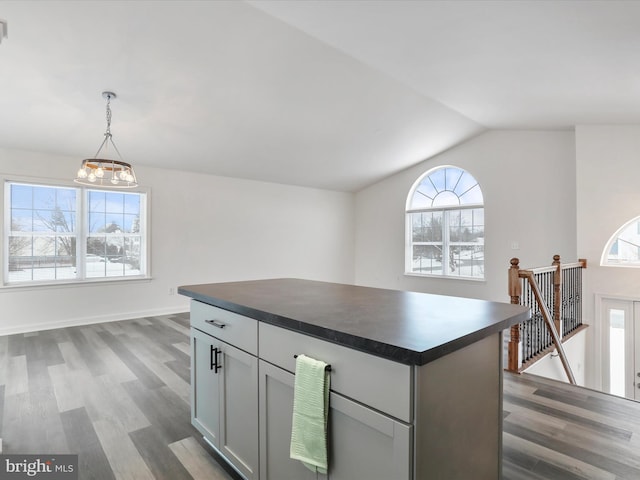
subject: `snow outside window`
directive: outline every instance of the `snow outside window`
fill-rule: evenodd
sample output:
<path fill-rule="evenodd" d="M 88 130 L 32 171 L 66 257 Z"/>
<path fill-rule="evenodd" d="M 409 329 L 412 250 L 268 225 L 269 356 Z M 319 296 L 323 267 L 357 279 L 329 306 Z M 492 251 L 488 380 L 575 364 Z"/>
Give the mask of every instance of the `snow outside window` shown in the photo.
<path fill-rule="evenodd" d="M 6 181 L 5 185 L 4 232 L 4 285 L 46 284 L 105 279 L 139 278 L 147 276 L 146 192 L 116 192 L 94 189 Z"/>
<path fill-rule="evenodd" d="M 484 215 L 483 196 L 479 185 L 473 176 L 463 169 L 452 166 L 443 166 L 429 171 L 417 180 L 410 192 L 407 200 L 406 217 L 406 263 L 405 270 L 406 274 L 479 279 L 484 279 Z"/>

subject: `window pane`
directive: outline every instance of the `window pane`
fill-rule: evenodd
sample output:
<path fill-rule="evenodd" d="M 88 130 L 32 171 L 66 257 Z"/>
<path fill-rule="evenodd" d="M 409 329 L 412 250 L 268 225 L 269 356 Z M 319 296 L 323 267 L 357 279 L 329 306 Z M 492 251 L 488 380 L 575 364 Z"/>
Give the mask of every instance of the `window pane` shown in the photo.
<path fill-rule="evenodd" d="M 474 177 L 464 170 L 456 167 L 445 167 L 434 170 L 421 180 L 419 184 L 411 194 L 410 208 L 414 210 L 436 207 L 454 206 L 458 205 L 483 204 L 483 198 L 481 189 Z"/>
<path fill-rule="evenodd" d="M 131 238 L 126 238 L 125 247 L 125 254 L 123 262 L 124 262 L 125 268 L 124 275 L 140 275 L 141 273 L 140 269 L 141 263 L 140 252 L 141 254 L 140 241 L 140 237 L 133 237 Z"/>
<path fill-rule="evenodd" d="M 86 254 L 84 259 L 85 263 L 85 273 L 88 278 L 104 277 L 106 273 L 105 260 L 107 256 L 106 251 L 106 238 L 103 236 L 92 236 L 87 239 L 86 246 Z"/>
<path fill-rule="evenodd" d="M 628 224 L 616 237 L 609 246 L 609 250 L 607 256 L 606 263 L 614 265 L 619 264 L 640 264 L 640 233 L 638 233 L 640 226 L 640 220 L 636 219 Z"/>
<path fill-rule="evenodd" d="M 32 231 L 33 225 L 32 226 L 33 220 L 32 216 L 33 214 L 33 210 L 15 209 L 11 209 L 11 231 Z"/>
<path fill-rule="evenodd" d="M 455 191 L 459 181 L 463 173 L 463 170 L 456 168 L 445 168 L 445 186 L 446 190 Z"/>
<path fill-rule="evenodd" d="M 87 278 L 135 276 L 146 274 L 140 268 L 147 263 L 142 254 L 145 250 L 141 234 L 144 229 L 142 214 L 143 194 L 101 191 L 43 185 L 33 185 L 8 182 L 6 186 L 9 200 L 4 212 L 7 225 L 3 242 L 7 245 L 8 253 L 4 270 L 8 273 L 5 282 L 19 282 L 68 280 L 78 278 L 78 271 L 83 272 Z M 76 211 L 78 195 L 86 191 L 87 209 L 79 217 Z M 82 231 L 86 231 L 91 235 L 81 240 L 77 235 Z M 84 247 L 82 256 L 78 257 L 78 240 Z"/>
<path fill-rule="evenodd" d="M 433 207 L 437 207 L 456 206 L 460 204 L 459 198 L 454 192 L 448 191 L 442 191 L 435 197 L 433 203 Z"/>
<path fill-rule="evenodd" d="M 128 194 L 124 196 L 124 213 L 128 214 L 139 215 L 140 213 L 140 195 L 132 195 Z"/>
<path fill-rule="evenodd" d="M 65 211 L 75 211 L 76 207 L 76 191 L 71 189 L 57 189 L 57 194 L 56 205 L 60 210 Z"/>
<path fill-rule="evenodd" d="M 106 200 L 106 213 L 123 213 L 124 209 L 124 194 L 120 193 L 111 193 L 107 193 L 105 198 Z"/>
<path fill-rule="evenodd" d="M 9 257 L 8 261 L 9 281 L 26 281 L 31 280 L 32 276 L 33 261 L 32 252 L 32 237 L 20 236 L 10 236 L 8 244 Z"/>
<path fill-rule="evenodd" d="M 57 232 L 75 233 L 76 223 L 75 218 L 75 212 L 71 212 L 59 210 L 53 213 L 54 224 Z"/>
<path fill-rule="evenodd" d="M 469 174 L 468 172 L 464 172 L 454 190 L 457 195 L 461 196 L 478 184 L 474 177 Z"/>
<path fill-rule="evenodd" d="M 413 196 L 410 208 L 415 210 L 418 209 L 424 209 L 428 208 L 432 206 L 433 197 L 429 197 L 421 191 L 417 190 Z"/>
<path fill-rule="evenodd" d="M 129 233 L 140 233 L 140 219 L 139 215 L 135 215 L 125 214 L 123 222 L 124 232 Z"/>
<path fill-rule="evenodd" d="M 106 230 L 106 214 L 103 212 L 89 212 L 89 233 L 104 233 Z"/>
<path fill-rule="evenodd" d="M 100 257 L 106 256 L 106 240 L 104 236 L 92 236 L 88 238 L 86 244 L 86 251 L 88 255 L 92 255 Z"/>
<path fill-rule="evenodd" d="M 105 228 L 105 233 L 122 233 L 123 229 L 122 225 L 124 223 L 122 214 L 107 213 L 107 220 Z"/>
<path fill-rule="evenodd" d="M 624 397 L 625 395 L 625 314 L 624 310 L 612 309 L 609 312 L 609 319 L 610 329 L 609 333 L 610 343 L 609 349 L 610 355 L 610 370 L 609 374 L 610 382 L 610 393 Z"/>
<path fill-rule="evenodd" d="M 412 214 L 412 228 L 413 242 L 442 242 L 442 212 L 423 212 Z"/>
<path fill-rule="evenodd" d="M 87 240 L 87 253 L 100 258 L 91 257 L 87 259 L 87 275 L 94 277 L 104 276 L 109 277 L 139 275 L 144 273 L 140 271 L 141 257 L 141 239 L 139 235 L 132 236 L 128 235 L 140 233 L 141 227 L 140 211 L 141 207 L 141 195 L 128 193 L 97 192 L 89 191 L 91 210 L 89 214 L 90 231 L 93 235 Z"/>
<path fill-rule="evenodd" d="M 106 210 L 105 203 L 105 199 L 106 193 L 102 191 L 97 191 L 89 190 L 88 194 L 89 212 L 105 212 Z"/>
<path fill-rule="evenodd" d="M 465 192 L 460 195 L 460 204 L 483 204 L 483 198 L 481 190 L 478 184 L 466 192 Z"/>
<path fill-rule="evenodd" d="M 29 210 L 33 208 L 33 187 L 26 185 L 13 184 L 10 186 L 11 190 L 11 204 L 13 208 L 25 209 L 29 209 Z"/>
<path fill-rule="evenodd" d="M 53 210 L 35 210 L 34 213 L 33 225 L 32 230 L 38 232 L 56 232 L 56 226 L 55 222 L 53 218 Z"/>
<path fill-rule="evenodd" d="M 450 227 L 449 236 L 451 242 L 467 242 L 484 243 L 484 225 L 476 223 L 477 220 L 482 220 L 484 215 L 481 213 L 484 209 L 465 209 L 461 210 L 453 210 L 449 211 L 449 223 Z"/>
<path fill-rule="evenodd" d="M 434 186 L 436 191 L 439 192 L 446 190 L 446 168 L 438 169 L 428 176 Z"/>
<path fill-rule="evenodd" d="M 29 280 L 42 281 L 55 280 L 61 278 L 75 278 L 77 274 L 75 267 L 75 249 L 74 238 L 65 236 L 42 236 L 29 239 L 29 245 L 26 244 L 26 237 L 21 237 L 21 248 L 25 255 L 15 255 L 10 258 L 10 269 L 13 273 L 8 276 L 11 281 L 22 281 Z M 13 248 L 17 248 L 14 239 L 13 244 Z M 30 255 L 25 253 L 30 250 Z"/>
<path fill-rule="evenodd" d="M 57 279 L 69 279 L 76 278 L 77 274 L 76 267 L 76 240 L 75 236 L 58 236 L 56 239 L 56 262 L 55 266 Z"/>
<path fill-rule="evenodd" d="M 33 188 L 33 202 L 34 200 L 33 208 L 38 209 L 52 209 L 56 204 L 56 188 L 48 187 L 43 187 L 39 186 Z"/>
<path fill-rule="evenodd" d="M 470 277 L 483 277 L 484 273 L 484 252 L 482 246 L 450 246 L 449 265 L 450 275 Z"/>
<path fill-rule="evenodd" d="M 433 274 L 442 274 L 442 245 L 417 245 L 413 247 L 412 267 L 411 271 L 416 273 Z"/>

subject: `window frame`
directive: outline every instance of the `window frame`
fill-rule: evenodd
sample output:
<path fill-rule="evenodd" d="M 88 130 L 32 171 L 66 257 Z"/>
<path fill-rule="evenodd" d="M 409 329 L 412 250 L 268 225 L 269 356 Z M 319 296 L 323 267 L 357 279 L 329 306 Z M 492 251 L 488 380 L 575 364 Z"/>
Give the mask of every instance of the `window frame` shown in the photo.
<path fill-rule="evenodd" d="M 473 175 L 464 168 L 452 165 L 442 165 L 430 169 L 418 177 L 410 189 L 407 198 L 405 208 L 405 262 L 404 275 L 409 276 L 475 281 L 485 281 L 484 268 L 486 264 L 485 257 L 486 247 L 484 239 L 482 245 L 483 262 L 481 276 L 455 275 L 450 274 L 450 253 L 452 247 L 470 245 L 468 246 L 480 245 L 475 243 L 456 241 L 452 242 L 450 237 L 451 223 L 451 212 L 461 212 L 465 210 L 471 210 L 482 209 L 484 218 L 484 195 L 479 184 Z M 421 208 L 411 208 L 412 202 L 418 188 L 424 180 L 438 171 L 449 168 L 460 170 L 473 178 L 476 182 L 482 196 L 482 203 L 470 203 L 466 204 L 433 206 Z M 438 212 L 442 214 L 442 242 L 415 242 L 413 238 L 413 215 L 417 213 L 426 213 Z M 413 271 L 413 259 L 414 245 L 442 245 L 442 273 L 428 273 Z M 483 229 L 486 235 L 486 220 L 483 220 Z M 453 192 L 452 190 L 446 189 L 442 191 Z"/>
<path fill-rule="evenodd" d="M 80 185 L 71 181 L 32 177 L 0 175 L 3 192 L 0 196 L 0 209 L 2 216 L 2 221 L 0 225 L 0 233 L 2 237 L 3 247 L 0 251 L 0 260 L 2 264 L 2 278 L 0 284 L 0 289 L 45 287 L 70 285 L 74 286 L 107 282 L 124 282 L 147 281 L 151 279 L 150 210 L 150 199 L 151 193 L 149 188 L 139 186 L 125 191 L 106 188 Z M 10 184 L 21 184 L 47 188 L 70 188 L 76 190 L 76 227 L 75 231 L 76 245 L 76 262 L 77 274 L 76 278 L 17 281 L 9 281 L 9 246 L 8 237 L 11 232 L 11 207 Z M 131 275 L 88 277 L 86 273 L 86 242 L 90 235 L 88 223 L 88 211 L 89 207 L 88 194 L 89 190 L 120 194 L 133 193 L 140 194 L 140 220 L 141 230 L 140 275 Z"/>
<path fill-rule="evenodd" d="M 640 268 L 640 245 L 631 242 L 625 239 L 621 238 L 621 235 L 636 224 L 638 234 L 640 237 L 640 216 L 636 216 L 626 222 L 616 230 L 606 243 L 601 256 L 600 265 L 604 267 L 625 268 Z M 620 241 L 633 245 L 638 250 L 638 259 L 634 260 L 618 259 L 614 261 L 609 259 L 609 255 L 615 244 L 619 256 L 621 250 Z"/>

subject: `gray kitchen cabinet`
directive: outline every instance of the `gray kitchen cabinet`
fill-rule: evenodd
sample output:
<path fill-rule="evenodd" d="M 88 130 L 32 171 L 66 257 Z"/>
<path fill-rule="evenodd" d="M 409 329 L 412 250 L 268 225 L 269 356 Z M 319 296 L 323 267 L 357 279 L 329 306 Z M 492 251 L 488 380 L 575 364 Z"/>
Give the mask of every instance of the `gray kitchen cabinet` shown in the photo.
<path fill-rule="evenodd" d="M 259 367 L 260 386 L 261 480 L 296 480 L 319 479 L 351 480 L 361 478 L 369 480 L 382 480 L 410 478 L 411 472 L 412 446 L 411 441 L 412 427 L 333 392 L 330 396 L 329 429 L 329 475 L 314 474 L 300 463 L 289 458 L 294 388 L 294 374 L 261 360 Z"/>
<path fill-rule="evenodd" d="M 215 345 L 220 344 L 216 339 L 195 329 L 191 329 L 191 394 L 192 404 L 191 415 L 192 423 L 212 445 L 219 446 L 219 430 L 220 418 L 218 400 L 220 396 L 219 390 L 220 386 L 219 375 L 215 374 L 214 367 Z"/>
<path fill-rule="evenodd" d="M 330 466 L 328 474 L 330 480 L 352 480 L 358 478 L 373 480 L 406 479 L 412 477 L 412 460 L 412 427 L 332 392 L 330 396 Z"/>
<path fill-rule="evenodd" d="M 313 480 L 317 478 L 316 474 L 304 466 L 298 461 L 289 458 L 289 452 L 292 424 L 294 375 L 280 368 L 261 360 L 259 364 L 260 448 L 260 478 L 264 480 L 270 479 L 277 480 Z"/>
<path fill-rule="evenodd" d="M 236 470 L 249 480 L 258 480 L 258 393 L 257 389 L 258 367 L 257 357 L 239 349 L 199 330 L 191 328 L 192 346 L 192 423 L 212 446 L 222 454 Z"/>

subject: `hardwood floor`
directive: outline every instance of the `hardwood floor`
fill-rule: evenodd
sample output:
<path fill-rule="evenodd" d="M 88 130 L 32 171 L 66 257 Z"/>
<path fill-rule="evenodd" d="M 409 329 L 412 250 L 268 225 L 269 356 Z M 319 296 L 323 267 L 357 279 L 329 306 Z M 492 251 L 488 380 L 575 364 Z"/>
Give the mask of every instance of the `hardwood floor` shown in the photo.
<path fill-rule="evenodd" d="M 100 324 L 0 337 L 0 436 L 4 453 L 37 454 L 79 454 L 79 479 L 198 479 L 227 480 L 238 477 L 228 473 L 211 457 L 211 451 L 190 423 L 189 398 L 189 325 L 188 314 Z"/>
<path fill-rule="evenodd" d="M 215 461 L 210 449 L 190 424 L 189 401 L 189 314 L 181 314 L 61 329 L 0 337 L 0 447 L 5 453 L 38 454 L 79 454 L 80 479 L 202 479 L 222 480 L 238 479 L 237 475 Z M 640 404 L 589 390 L 577 388 L 538 377 L 505 373 L 503 473 L 505 480 L 601 480 L 640 479 Z"/>
<path fill-rule="evenodd" d="M 504 373 L 503 473 L 505 480 L 539 480 L 543 479 L 600 480 L 640 479 L 640 403 L 535 376 Z"/>

